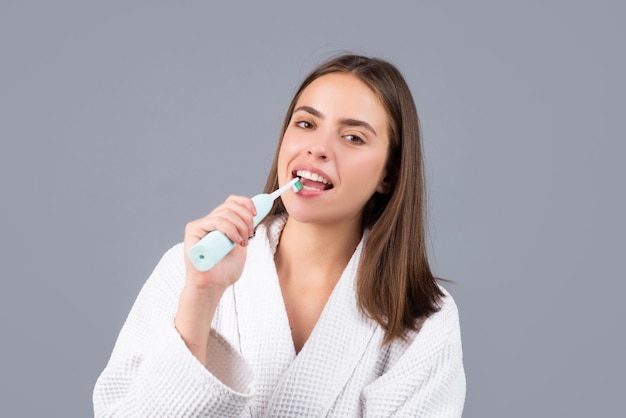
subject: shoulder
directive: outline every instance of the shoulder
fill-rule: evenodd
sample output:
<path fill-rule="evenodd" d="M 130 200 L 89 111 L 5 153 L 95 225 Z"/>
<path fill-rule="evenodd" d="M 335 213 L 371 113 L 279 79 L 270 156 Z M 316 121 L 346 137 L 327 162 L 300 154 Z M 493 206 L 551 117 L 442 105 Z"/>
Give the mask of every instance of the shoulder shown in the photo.
<path fill-rule="evenodd" d="M 440 412 L 439 416 L 451 416 L 461 416 L 465 395 L 465 379 L 458 310 L 454 298 L 442 287 L 444 295 L 440 304 L 440 310 L 428 317 L 423 323 L 421 329 L 409 333 L 405 339 L 396 339 L 388 346 L 387 359 L 382 375 L 366 388 L 365 395 L 373 405 L 389 400 L 386 394 L 406 393 L 402 406 L 395 413 L 402 416 L 420 415 L 415 411 L 424 411 L 424 406 L 428 405 Z M 377 399 L 383 399 L 378 403 Z"/>
<path fill-rule="evenodd" d="M 184 258 L 184 245 L 182 242 L 176 244 L 167 250 L 163 255 L 157 265 L 156 269 L 164 269 L 171 270 L 178 273 L 185 271 Z"/>
<path fill-rule="evenodd" d="M 424 320 L 422 326 L 416 331 L 411 331 L 407 334 L 405 339 L 398 339 L 391 343 L 390 350 L 390 360 L 391 364 L 408 359 L 415 364 L 421 361 L 428 362 L 440 355 L 442 351 L 453 351 L 462 357 L 460 322 L 458 308 L 452 295 L 444 288 L 440 286 L 443 296 L 439 305 L 440 309 Z"/>
<path fill-rule="evenodd" d="M 460 324 L 458 307 L 453 297 L 445 288 L 440 285 L 443 294 L 439 305 L 440 309 L 425 319 L 420 329 L 408 336 L 410 340 L 418 340 L 421 344 L 429 342 L 436 346 L 447 344 L 460 340 Z"/>
<path fill-rule="evenodd" d="M 186 270 L 184 260 L 184 247 L 183 243 L 178 243 L 170 248 L 164 253 L 143 287 L 158 287 L 163 291 L 177 295 L 181 292 L 184 282 L 186 274 Z"/>
<path fill-rule="evenodd" d="M 452 334 L 460 333 L 460 324 L 458 307 L 453 297 L 443 286 L 439 285 L 439 287 L 443 294 L 439 304 L 440 309 L 426 319 L 420 331 L 431 334 L 435 333 L 445 340 Z"/>

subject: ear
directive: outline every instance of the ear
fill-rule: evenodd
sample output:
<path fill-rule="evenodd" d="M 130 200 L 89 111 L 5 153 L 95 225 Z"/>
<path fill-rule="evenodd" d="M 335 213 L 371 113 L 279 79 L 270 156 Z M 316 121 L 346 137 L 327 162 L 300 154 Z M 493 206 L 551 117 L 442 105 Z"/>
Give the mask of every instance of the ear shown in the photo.
<path fill-rule="evenodd" d="M 376 188 L 376 192 L 380 193 L 381 194 L 387 194 L 389 191 L 390 185 L 390 181 L 387 175 L 387 171 L 385 170 L 382 175 L 379 183 Z"/>

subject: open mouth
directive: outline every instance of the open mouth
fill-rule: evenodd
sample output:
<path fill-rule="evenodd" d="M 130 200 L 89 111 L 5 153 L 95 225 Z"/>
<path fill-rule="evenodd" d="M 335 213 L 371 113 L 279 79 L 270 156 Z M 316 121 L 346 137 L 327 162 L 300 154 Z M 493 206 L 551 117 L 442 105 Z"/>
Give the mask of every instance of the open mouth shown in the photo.
<path fill-rule="evenodd" d="M 329 190 L 333 188 L 333 184 L 325 178 L 316 173 L 313 173 L 306 170 L 298 170 L 292 174 L 295 176 L 300 177 L 300 181 L 302 184 L 304 190 L 321 191 Z"/>

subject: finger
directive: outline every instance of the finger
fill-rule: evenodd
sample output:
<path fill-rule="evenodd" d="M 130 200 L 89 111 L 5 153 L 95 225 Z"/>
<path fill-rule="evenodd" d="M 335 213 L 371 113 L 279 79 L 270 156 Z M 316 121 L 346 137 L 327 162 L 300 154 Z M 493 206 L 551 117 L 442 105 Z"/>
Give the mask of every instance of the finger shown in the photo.
<path fill-rule="evenodd" d="M 232 241 L 242 245 L 246 245 L 249 238 L 249 228 L 248 223 L 235 213 L 231 212 L 223 212 L 223 213 L 213 218 L 212 222 L 216 229 L 223 233 Z"/>
<path fill-rule="evenodd" d="M 226 200 L 226 202 L 234 202 L 241 206 L 245 208 L 252 213 L 252 217 L 257 215 L 256 209 L 252 200 L 252 199 L 247 197 L 235 195 L 230 195 Z"/>
<path fill-rule="evenodd" d="M 220 218 L 231 221 L 242 231 L 241 233 L 246 237 L 251 237 L 254 233 L 254 219 L 252 214 L 247 207 L 242 206 L 237 203 L 231 203 L 227 206 L 223 207 L 211 214 L 211 217 Z"/>
<path fill-rule="evenodd" d="M 243 218 L 247 222 L 249 230 L 247 236 L 250 237 L 254 235 L 254 218 L 257 214 L 257 212 L 253 202 L 250 198 L 238 196 L 232 196 L 233 200 L 227 200 L 228 203 L 235 203 L 229 206 Z"/>
<path fill-rule="evenodd" d="M 186 245 L 191 246 L 198 242 L 209 233 L 216 231 L 220 232 L 227 236 L 233 243 L 243 243 L 244 241 L 245 234 L 241 234 L 237 228 L 232 223 L 218 217 L 213 217 L 209 219 L 203 219 L 189 223 L 185 229 L 185 236 L 184 240 Z"/>
<path fill-rule="evenodd" d="M 189 223 L 185 230 L 186 241 L 195 243 L 211 231 L 218 230 L 225 234 L 231 241 L 243 245 L 247 245 L 250 229 L 248 220 L 242 218 L 241 209 L 234 209 L 223 207 L 202 218 Z M 243 211 L 243 217 L 252 218 L 248 212 Z"/>
<path fill-rule="evenodd" d="M 231 195 L 225 201 L 206 216 L 191 222 L 186 225 L 185 230 L 185 240 L 186 244 L 193 245 L 208 233 L 215 230 L 219 230 L 227 236 L 232 241 L 247 246 L 248 238 L 252 236 L 254 232 L 253 217 L 256 212 L 252 200 L 246 197 Z"/>
<path fill-rule="evenodd" d="M 248 229 L 246 236 L 251 237 L 254 233 L 254 218 L 257 210 L 251 210 L 251 206 L 254 209 L 254 205 L 251 199 L 245 198 L 234 200 L 229 199 L 225 203 L 214 210 L 210 215 L 217 216 L 230 216 L 230 212 L 235 214 L 245 221 Z"/>

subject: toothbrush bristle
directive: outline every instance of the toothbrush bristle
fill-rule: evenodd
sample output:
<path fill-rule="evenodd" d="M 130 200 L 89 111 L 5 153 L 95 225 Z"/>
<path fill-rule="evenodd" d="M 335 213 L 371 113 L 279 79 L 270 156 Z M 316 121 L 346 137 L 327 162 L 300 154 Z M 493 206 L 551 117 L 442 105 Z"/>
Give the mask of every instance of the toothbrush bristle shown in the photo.
<path fill-rule="evenodd" d="M 293 184 L 292 188 L 293 192 L 297 193 L 297 192 L 301 191 L 303 187 L 302 182 L 301 184 L 299 177 L 296 182 Z"/>

